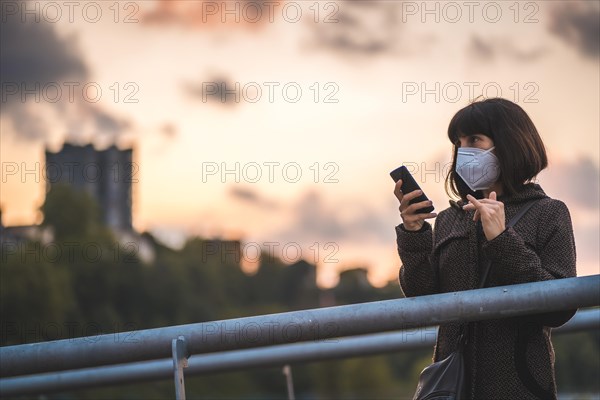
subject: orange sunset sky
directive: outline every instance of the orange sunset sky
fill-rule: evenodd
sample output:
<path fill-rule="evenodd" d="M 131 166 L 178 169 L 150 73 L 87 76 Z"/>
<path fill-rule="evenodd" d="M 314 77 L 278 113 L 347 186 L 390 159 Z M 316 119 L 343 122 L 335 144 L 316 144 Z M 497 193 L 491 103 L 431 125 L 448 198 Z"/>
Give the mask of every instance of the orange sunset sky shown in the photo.
<path fill-rule="evenodd" d="M 133 224 L 137 231 L 150 231 L 167 244 L 178 247 L 190 235 L 239 239 L 246 243 L 277 242 L 274 255 L 295 260 L 297 243 L 306 261 L 317 263 L 319 285 L 334 286 L 339 270 L 356 267 L 368 267 L 370 283 L 380 286 L 396 278 L 400 262 L 396 252 L 394 228 L 400 221 L 389 171 L 404 163 L 414 165 L 416 178 L 439 212 L 448 206 L 442 176 L 452 153 L 445 131 L 453 114 L 477 96 L 501 96 L 520 104 L 531 116 L 547 147 L 551 165 L 537 179 L 548 195 L 568 204 L 574 224 L 579 275 L 599 274 L 600 57 L 598 31 L 599 1 L 494 2 L 326 1 L 221 2 L 189 1 L 87 2 L 71 9 L 61 2 L 51 9 L 42 1 L 2 4 L 2 110 L 0 114 L 2 179 L 0 197 L 4 225 L 36 224 L 43 220 L 39 208 L 44 200 L 44 148 L 59 150 L 65 140 L 82 144 L 133 146 L 137 182 L 133 187 Z M 11 84 L 24 82 L 29 89 L 39 84 L 38 93 L 13 93 Z M 295 244 L 287 255 L 281 253 L 286 244 Z M 223 101 L 217 88 L 229 90 Z M 73 98 L 69 98 L 69 84 L 74 85 Z M 17 174 L 7 171 L 17 164 Z"/>

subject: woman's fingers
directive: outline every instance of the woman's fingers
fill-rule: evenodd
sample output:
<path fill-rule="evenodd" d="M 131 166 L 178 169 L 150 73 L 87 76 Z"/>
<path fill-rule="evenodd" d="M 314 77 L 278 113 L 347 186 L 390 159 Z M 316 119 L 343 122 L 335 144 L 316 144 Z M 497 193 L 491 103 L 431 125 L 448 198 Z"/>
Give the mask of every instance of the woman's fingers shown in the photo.
<path fill-rule="evenodd" d="M 432 205 L 432 201 L 431 200 L 427 200 L 425 201 L 418 202 L 410 205 L 403 211 L 405 212 L 412 213 L 416 213 L 416 211 L 422 208 L 424 208 Z"/>
<path fill-rule="evenodd" d="M 501 202 L 489 199 L 479 199 L 478 201 L 480 205 L 487 204 L 496 204 L 501 203 Z M 472 203 L 468 203 L 467 205 L 464 206 L 472 205 Z"/>
<path fill-rule="evenodd" d="M 469 194 L 466 197 L 475 208 L 478 209 L 482 206 L 481 201 L 476 199 L 476 198 Z"/>
<path fill-rule="evenodd" d="M 471 195 L 466 195 L 470 203 L 463 206 L 463 210 L 475 210 L 473 217 L 473 221 L 477 221 L 481 220 L 485 237 L 490 240 L 497 236 L 506 228 L 505 223 L 504 203 L 500 201 L 497 201 L 497 193 L 494 191 L 489 194 L 489 198 L 476 199 Z"/>
<path fill-rule="evenodd" d="M 424 213 L 422 214 L 418 214 L 419 216 L 420 217 L 424 219 L 433 218 L 435 218 L 437 215 L 437 213 Z"/>
<path fill-rule="evenodd" d="M 400 209 L 403 213 L 404 212 L 409 208 L 409 202 L 413 199 L 421 195 L 423 191 L 419 190 L 415 190 L 411 192 L 406 194 L 405 193 L 401 201 Z"/>
<path fill-rule="evenodd" d="M 402 185 L 402 181 L 401 179 L 397 181 L 394 188 L 394 193 L 395 195 L 401 203 L 403 197 L 403 193 L 401 189 Z"/>
<path fill-rule="evenodd" d="M 402 215 L 404 226 L 409 230 L 417 230 L 422 228 L 425 219 L 431 218 L 435 218 L 437 215 L 437 213 L 424 213 L 416 214 L 410 213 L 412 214 L 404 214 Z"/>
<path fill-rule="evenodd" d="M 476 210 L 473 216 L 473 221 L 477 221 L 480 217 L 481 215 L 481 211 L 484 211 L 485 213 L 486 206 L 482 206 L 478 209 L 474 204 L 468 204 L 464 206 L 463 205 L 463 210 L 468 211 Z"/>
<path fill-rule="evenodd" d="M 405 227 L 409 230 L 417 230 L 422 227 L 425 219 L 437 217 L 437 213 L 417 213 L 418 210 L 432 205 L 432 201 L 428 200 L 419 202 L 410 205 L 410 201 L 418 197 L 423 194 L 422 190 L 415 190 L 408 193 L 403 193 L 401 189 L 402 185 L 402 180 L 398 180 L 394 188 L 394 193 L 400 202 L 399 210 Z"/>
<path fill-rule="evenodd" d="M 425 219 L 430 218 L 435 218 L 438 213 L 416 213 L 422 208 L 428 207 L 433 203 L 429 200 L 421 201 L 410 205 L 410 201 L 423 194 L 422 190 L 415 190 L 405 194 L 401 198 L 401 203 L 399 209 L 405 227 L 409 230 L 417 230 L 422 227 Z"/>
<path fill-rule="evenodd" d="M 411 214 L 404 217 L 407 222 L 415 222 L 426 219 L 430 218 L 434 218 L 437 217 L 437 213 L 421 213 L 417 214 Z"/>
<path fill-rule="evenodd" d="M 463 210 L 481 210 L 485 208 L 494 207 L 499 207 L 503 204 L 496 200 L 496 192 L 490 193 L 490 198 L 477 199 L 470 195 L 467 195 L 467 199 L 471 202 L 463 206 Z"/>

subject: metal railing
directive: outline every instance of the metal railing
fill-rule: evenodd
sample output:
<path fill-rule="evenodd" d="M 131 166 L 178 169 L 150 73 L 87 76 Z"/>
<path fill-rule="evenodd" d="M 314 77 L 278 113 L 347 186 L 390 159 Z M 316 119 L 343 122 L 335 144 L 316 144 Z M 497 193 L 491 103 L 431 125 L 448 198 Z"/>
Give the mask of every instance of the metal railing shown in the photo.
<path fill-rule="evenodd" d="M 313 342 L 305 342 L 272 346 L 253 349 L 236 350 L 209 354 L 200 354 L 190 358 L 185 373 L 188 376 L 227 372 L 257 367 L 271 367 L 291 364 L 389 353 L 434 346 L 437 336 L 437 327 L 428 327 L 413 330 L 372 334 Z M 165 359 L 65 371 L 13 377 L 0 379 L 0 394 L 7 395 L 48 393 L 110 385 L 169 379 L 173 376 L 173 359 Z M 600 308 L 578 312 L 567 324 L 552 331 L 554 335 L 594 329 L 600 329 Z"/>
<path fill-rule="evenodd" d="M 371 354 L 432 345 L 435 339 L 435 324 L 504 318 L 600 305 L 600 275 L 563 279 L 400 299 L 241 318 L 99 336 L 4 347 L 0 348 L 0 395 L 48 392 L 95 386 L 108 383 L 115 384 L 175 377 L 178 398 L 184 398 L 183 371 L 190 355 L 199 354 L 190 359 L 185 374 L 200 374 L 259 366 L 285 365 L 289 363 Z M 597 329 L 600 324 L 600 311 L 595 310 L 580 313 L 562 330 L 593 327 Z M 339 339 L 340 337 L 395 330 L 405 331 Z"/>

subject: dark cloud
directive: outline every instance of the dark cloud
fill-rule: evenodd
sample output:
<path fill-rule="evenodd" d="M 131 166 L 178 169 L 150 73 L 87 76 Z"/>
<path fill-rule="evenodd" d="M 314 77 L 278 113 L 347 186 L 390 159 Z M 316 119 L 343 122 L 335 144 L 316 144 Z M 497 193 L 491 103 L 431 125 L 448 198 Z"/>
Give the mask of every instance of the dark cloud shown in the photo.
<path fill-rule="evenodd" d="M 551 17 L 549 28 L 550 32 L 560 37 L 572 46 L 574 46 L 585 56 L 594 58 L 600 56 L 600 3 L 596 1 L 571 1 L 554 5 L 550 13 Z"/>
<path fill-rule="evenodd" d="M 536 47 L 532 49 L 525 50 L 518 48 L 514 41 L 508 38 L 497 38 L 489 37 L 485 39 L 477 35 L 472 35 L 467 49 L 468 57 L 476 59 L 486 62 L 492 62 L 499 58 L 509 58 L 521 62 L 529 62 L 537 60 L 546 54 L 547 50 L 543 47 Z"/>
<path fill-rule="evenodd" d="M 100 107 L 81 98 L 81 87 L 90 81 L 90 71 L 78 49 L 76 36 L 63 38 L 58 35 L 53 25 L 41 18 L 30 17 L 23 22 L 19 14 L 14 15 L 3 15 L 3 20 L 0 26 L 0 78 L 3 94 L 1 112 L 10 119 L 19 137 L 26 140 L 45 139 L 48 133 L 47 122 L 41 117 L 40 106 L 49 105 L 54 108 L 62 119 L 75 126 L 82 126 L 85 121 L 76 122 L 82 119 L 92 121 L 99 134 L 116 137 L 121 131 L 129 126 L 128 122 L 119 119 L 102 110 Z M 55 103 L 46 101 L 39 93 L 51 85 L 60 88 L 62 93 Z M 69 99 L 69 88 L 65 82 L 72 82 L 77 85 L 73 91 L 75 98 Z M 5 90 L 9 87 L 16 90 L 15 94 L 8 95 Z M 37 96 L 28 92 L 37 89 Z M 68 106 L 71 100 L 77 107 Z M 71 132 L 72 136 L 80 132 Z"/>
<path fill-rule="evenodd" d="M 205 81 L 197 83 L 184 83 L 183 88 L 185 93 L 195 99 L 204 103 L 209 102 L 216 103 L 229 106 L 238 104 L 241 99 L 241 95 L 239 85 L 233 84 L 223 77 L 215 77 L 215 78 Z M 254 94 L 250 92 L 249 96 L 254 96 Z"/>
<path fill-rule="evenodd" d="M 64 39 L 58 37 L 53 26 L 42 19 L 37 23 L 32 17 L 25 22 L 21 21 L 20 15 L 3 16 L 7 19 L 0 24 L 1 39 L 0 56 L 1 82 L 24 82 L 32 86 L 36 82 L 55 82 L 69 79 L 80 80 L 88 76 L 88 69 L 77 52 L 76 39 L 72 37 Z"/>
<path fill-rule="evenodd" d="M 110 135 L 115 136 L 119 135 L 123 130 L 130 127 L 130 124 L 127 120 L 119 119 L 101 110 L 97 110 L 93 115 L 95 123 L 102 133 Z"/>
<path fill-rule="evenodd" d="M 24 139 L 31 140 L 45 137 L 46 130 L 45 121 L 37 114 L 28 109 L 25 105 L 17 104 L 11 105 L 3 103 L 1 108 L 3 109 L 0 114 L 5 114 L 8 116 L 12 123 L 16 132 L 18 132 L 19 136 Z"/>
<path fill-rule="evenodd" d="M 277 209 L 280 205 L 278 203 L 272 200 L 262 197 L 255 191 L 237 186 L 230 190 L 229 194 L 236 199 L 244 202 L 253 206 L 264 209 L 269 210 Z"/>
<path fill-rule="evenodd" d="M 468 53 L 472 56 L 480 60 L 487 61 L 491 61 L 495 58 L 496 50 L 494 46 L 488 40 L 487 42 L 478 36 L 477 35 L 473 35 L 469 44 Z"/>
<path fill-rule="evenodd" d="M 33 106 L 28 106 L 27 102 L 35 104 L 35 96 L 29 95 L 23 99 L 21 93 L 21 88 L 34 89 L 36 85 L 40 87 L 52 82 L 61 82 L 67 80 L 80 81 L 88 75 L 88 69 L 77 52 L 74 38 L 62 39 L 58 37 L 52 25 L 42 20 L 36 23 L 34 18 L 30 18 L 26 22 L 22 22 L 19 15 L 3 16 L 4 20 L 0 25 L 0 79 L 4 95 L 2 101 L 2 113 L 8 115 L 20 136 L 29 139 L 41 138 L 45 136 L 45 130 L 44 123 L 38 114 L 32 111 Z M 9 95 L 5 91 L 10 87 L 18 88 L 17 93 Z"/>
<path fill-rule="evenodd" d="M 345 1 L 336 3 L 337 8 L 325 14 L 317 24 L 311 21 L 310 25 L 313 29 L 315 46 L 330 49 L 343 54 L 360 55 L 370 56 L 376 54 L 395 52 L 399 44 L 399 30 L 402 26 L 399 19 L 401 2 L 379 1 Z"/>

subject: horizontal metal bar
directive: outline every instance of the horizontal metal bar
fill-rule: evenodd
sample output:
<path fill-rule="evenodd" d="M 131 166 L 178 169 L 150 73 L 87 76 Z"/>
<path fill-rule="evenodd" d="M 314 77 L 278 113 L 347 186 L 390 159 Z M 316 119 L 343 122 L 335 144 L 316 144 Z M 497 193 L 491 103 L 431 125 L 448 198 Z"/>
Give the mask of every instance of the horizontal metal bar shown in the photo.
<path fill-rule="evenodd" d="M 194 354 L 288 343 L 436 325 L 458 321 L 484 320 L 595 306 L 600 304 L 600 275 L 562 279 L 417 297 L 265 315 L 113 334 L 4 347 L 0 348 L 0 376 L 4 377 L 86 367 L 165 358 L 171 355 L 171 339 L 181 336 L 185 337 L 190 354 Z"/>
<path fill-rule="evenodd" d="M 226 372 L 250 368 L 278 366 L 287 364 L 381 354 L 430 347 L 436 342 L 437 327 L 426 327 L 408 331 L 404 331 L 372 334 L 313 342 L 306 342 L 251 349 L 238 350 L 192 356 L 188 361 L 188 367 L 185 371 L 186 376 Z M 173 362 L 170 358 L 165 360 L 148 361 L 110 366 L 24 376 L 0 379 L 0 396 L 48 393 L 102 386 L 167 379 L 172 377 Z M 579 311 L 568 323 L 552 331 L 553 335 L 600 328 L 600 309 L 596 309 Z"/>

